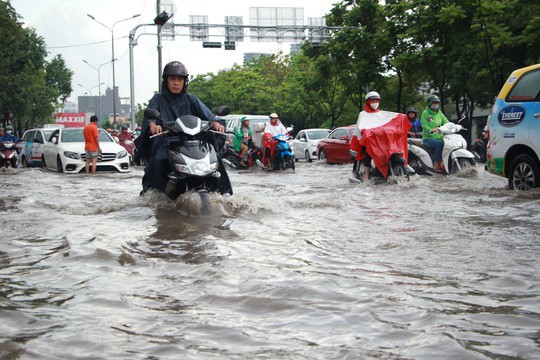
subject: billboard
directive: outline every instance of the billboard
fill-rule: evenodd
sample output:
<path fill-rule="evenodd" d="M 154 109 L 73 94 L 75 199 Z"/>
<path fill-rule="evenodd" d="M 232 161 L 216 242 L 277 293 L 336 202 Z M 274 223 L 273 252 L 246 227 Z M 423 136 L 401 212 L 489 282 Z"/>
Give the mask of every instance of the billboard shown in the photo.
<path fill-rule="evenodd" d="M 56 124 L 61 125 L 68 127 L 82 127 L 86 125 L 86 112 L 81 112 L 77 113 L 55 113 Z"/>

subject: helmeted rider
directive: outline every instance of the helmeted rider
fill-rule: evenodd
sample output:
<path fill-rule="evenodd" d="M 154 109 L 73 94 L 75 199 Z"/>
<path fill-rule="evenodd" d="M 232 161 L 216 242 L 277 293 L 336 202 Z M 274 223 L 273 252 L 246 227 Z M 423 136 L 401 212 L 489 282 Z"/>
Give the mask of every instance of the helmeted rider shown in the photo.
<path fill-rule="evenodd" d="M 359 140 L 358 136 L 354 136 L 352 140 L 350 145 L 351 149 L 357 151 L 357 157 L 363 157 L 362 162 L 364 165 L 364 172 L 363 177 L 366 182 L 369 178 L 369 174 L 371 170 L 371 165 L 372 157 L 366 152 L 366 148 L 358 144 Z M 363 112 L 370 113 L 375 113 L 380 111 L 381 98 L 378 92 L 374 91 L 371 91 L 366 94 L 365 103 Z"/>
<path fill-rule="evenodd" d="M 246 156 L 252 141 L 252 131 L 250 127 L 250 118 L 245 116 L 241 118 L 241 123 L 239 127 L 235 128 L 234 147 L 235 152 L 241 152 L 241 159 L 240 163 L 244 168 L 246 165 Z"/>
<path fill-rule="evenodd" d="M 124 125 L 123 125 L 121 129 L 121 131 L 119 135 L 118 133 L 118 138 L 119 142 L 123 142 L 125 141 L 132 140 L 132 135 L 128 130 L 128 126 Z"/>
<path fill-rule="evenodd" d="M 281 135 L 288 135 L 287 129 L 279 120 L 277 113 L 271 113 L 269 116 L 270 120 L 265 126 L 263 138 L 263 146 L 264 150 L 263 157 L 263 163 L 269 168 L 273 167 L 272 161 L 274 154 L 277 142 L 273 138 L 274 136 Z"/>
<path fill-rule="evenodd" d="M 421 122 L 417 117 L 417 111 L 414 107 L 410 107 L 407 111 L 407 116 L 409 120 L 411 127 L 411 128 L 408 132 L 408 137 L 417 138 L 422 138 L 422 126 Z"/>
<path fill-rule="evenodd" d="M 442 153 L 444 145 L 443 139 L 445 135 L 440 132 L 439 127 L 449 122 L 448 120 L 440 110 L 440 106 L 441 102 L 438 96 L 434 95 L 430 95 L 427 99 L 427 107 L 421 117 L 421 123 L 423 130 L 423 134 L 422 136 L 424 145 L 435 150 L 434 157 L 434 170 L 437 172 L 444 172 L 444 166 L 442 160 Z"/>
<path fill-rule="evenodd" d="M 225 128 L 216 119 L 214 115 L 202 101 L 196 96 L 187 92 L 189 80 L 189 74 L 184 64 L 178 61 L 172 61 L 165 65 L 162 75 L 162 92 L 155 94 L 149 102 L 148 109 L 156 109 L 161 115 L 161 119 L 144 119 L 140 135 L 135 142 L 141 157 L 147 160 L 142 181 L 142 194 L 148 190 L 153 189 L 164 192 L 168 179 L 168 175 L 171 171 L 166 147 L 169 142 L 166 136 L 158 136 L 150 139 L 151 135 L 162 134 L 164 122 L 173 121 L 184 115 L 193 115 L 205 120 L 211 121 L 213 129 L 220 133 L 225 133 Z M 232 187 L 221 159 L 218 154 L 219 170 L 220 174 L 218 191 L 222 194 L 227 193 L 232 194 Z M 208 134 L 213 137 L 214 146 L 218 153 L 224 143 L 224 139 L 216 140 L 212 133 Z"/>
<path fill-rule="evenodd" d="M 0 139 L 0 141 L 6 141 L 6 142 L 10 141 L 16 143 L 20 142 L 19 141 L 19 139 L 13 132 L 13 128 L 11 125 L 7 125 L 5 129 L 4 134 Z"/>
<path fill-rule="evenodd" d="M 14 134 L 13 133 L 13 128 L 11 125 L 7 125 L 4 131 L 4 134 L 0 136 L 0 142 L 12 142 L 16 144 L 19 142 L 19 138 Z M 21 150 L 18 146 L 16 149 L 17 153 L 18 154 L 19 154 Z M 3 149 L 3 144 L 2 147 Z"/>

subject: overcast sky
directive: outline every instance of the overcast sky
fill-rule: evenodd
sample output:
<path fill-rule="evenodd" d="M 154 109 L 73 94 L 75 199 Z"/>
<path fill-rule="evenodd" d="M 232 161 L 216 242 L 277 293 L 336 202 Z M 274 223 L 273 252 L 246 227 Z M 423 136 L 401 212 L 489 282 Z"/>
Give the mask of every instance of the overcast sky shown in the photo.
<path fill-rule="evenodd" d="M 73 92 L 68 101 L 77 102 L 77 97 L 85 93 L 98 94 L 98 71 L 83 62 L 83 59 L 96 68 L 100 68 L 101 91 L 102 95 L 107 87 L 112 87 L 111 44 L 111 31 L 87 16 L 88 13 L 110 28 L 118 21 L 140 13 L 140 17 L 116 23 L 114 27 L 114 35 L 116 84 L 119 88 L 120 97 L 125 98 L 130 96 L 129 46 L 128 33 L 138 25 L 152 23 L 156 13 L 156 0 L 11 0 L 11 4 L 27 26 L 33 27 L 45 40 L 50 57 L 61 54 L 70 69 L 74 72 L 72 82 Z M 243 42 L 237 44 L 235 52 L 222 49 L 203 49 L 201 42 L 190 41 L 188 36 L 177 36 L 175 41 L 162 41 L 162 57 L 163 65 L 172 60 L 181 60 L 193 75 L 215 72 L 243 62 L 243 53 L 248 52 L 276 53 L 281 50 L 288 54 L 291 42 L 271 43 L 252 42 L 247 36 Z M 298 7 L 304 9 L 304 24 L 308 25 L 308 18 L 312 17 L 319 18 L 324 16 L 338 0 L 236 0 L 209 0 L 185 1 L 175 0 L 176 11 L 173 19 L 175 24 L 189 24 L 189 15 L 207 15 L 209 24 L 224 24 L 224 16 L 243 16 L 243 25 L 249 25 L 249 7 Z M 137 103 L 148 102 L 158 85 L 158 62 L 156 26 L 137 28 L 138 45 L 134 47 L 135 97 Z M 223 37 L 219 36 L 210 38 L 211 41 L 223 41 Z M 216 29 L 211 34 L 223 32 Z M 184 34 L 188 31 L 178 29 Z"/>

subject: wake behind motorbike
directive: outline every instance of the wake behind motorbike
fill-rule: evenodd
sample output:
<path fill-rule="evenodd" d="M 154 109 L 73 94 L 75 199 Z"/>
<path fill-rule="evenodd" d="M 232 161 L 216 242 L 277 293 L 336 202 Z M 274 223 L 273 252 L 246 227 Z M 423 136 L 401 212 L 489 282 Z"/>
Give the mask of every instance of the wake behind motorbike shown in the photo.
<path fill-rule="evenodd" d="M 167 136 L 168 144 L 166 148 L 170 166 L 172 170 L 169 174 L 165 189 L 165 193 L 169 198 L 174 200 L 184 193 L 191 191 L 198 191 L 204 208 L 208 206 L 209 198 L 209 193 L 218 191 L 221 174 L 219 170 L 220 165 L 217 152 L 211 141 L 211 123 L 192 115 L 179 116 L 175 121 L 163 122 L 165 131 L 151 137 L 160 136 Z M 150 119 L 159 119 L 160 115 L 158 111 L 151 109 L 147 109 L 144 116 Z M 229 113 L 229 108 L 221 105 L 218 109 L 217 115 L 224 116 Z"/>
<path fill-rule="evenodd" d="M 444 135 L 443 141 L 444 145 L 442 153 L 442 158 L 446 174 L 455 174 L 466 168 L 471 168 L 475 166 L 475 156 L 471 152 L 467 150 L 467 142 L 458 132 L 464 129 L 462 125 L 449 122 L 438 128 Z M 429 174 L 429 175 L 438 173 L 434 169 L 434 149 L 424 146 L 422 139 L 408 138 L 409 152 L 409 164 L 418 174 L 422 175 Z"/>
<path fill-rule="evenodd" d="M 0 142 L 0 167 L 10 168 L 8 167 L 17 168 L 18 166 L 18 162 L 19 158 L 18 153 L 18 145 L 11 141 L 7 141 L 3 142 Z"/>

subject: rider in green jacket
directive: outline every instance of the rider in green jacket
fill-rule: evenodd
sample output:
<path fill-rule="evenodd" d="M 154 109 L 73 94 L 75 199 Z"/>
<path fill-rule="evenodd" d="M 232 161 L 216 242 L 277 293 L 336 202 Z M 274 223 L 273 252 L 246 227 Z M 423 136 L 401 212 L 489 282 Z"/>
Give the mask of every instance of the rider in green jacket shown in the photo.
<path fill-rule="evenodd" d="M 246 165 L 246 155 L 249 149 L 252 138 L 252 131 L 249 125 L 250 119 L 245 116 L 241 118 L 241 125 L 235 129 L 234 148 L 236 152 L 241 151 L 241 156 L 242 158 L 240 163 L 244 168 Z"/>
<path fill-rule="evenodd" d="M 444 114 L 439 110 L 440 106 L 440 100 L 438 96 L 434 95 L 430 95 L 427 99 L 427 109 L 422 113 L 421 120 L 423 131 L 423 142 L 425 146 L 435 149 L 434 160 L 434 170 L 438 172 L 444 172 L 444 167 L 442 164 L 442 152 L 444 144 L 443 141 L 444 134 L 440 132 L 439 127 L 449 122 L 448 121 Z"/>

